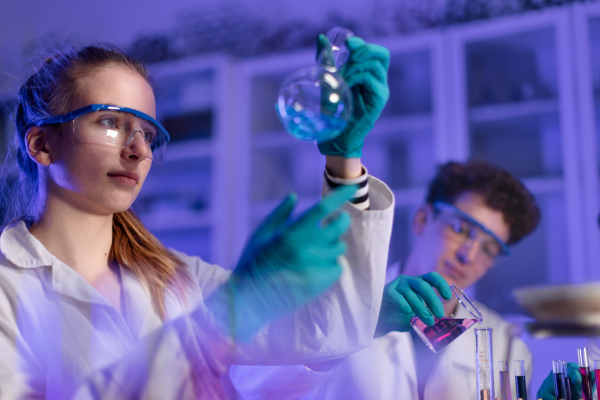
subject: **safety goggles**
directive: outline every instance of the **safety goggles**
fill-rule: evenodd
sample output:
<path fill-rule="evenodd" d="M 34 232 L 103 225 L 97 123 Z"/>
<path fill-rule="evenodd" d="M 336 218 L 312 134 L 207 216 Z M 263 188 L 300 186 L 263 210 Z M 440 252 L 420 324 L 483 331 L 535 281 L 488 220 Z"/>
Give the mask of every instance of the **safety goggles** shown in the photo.
<path fill-rule="evenodd" d="M 447 213 L 448 217 L 446 222 L 452 229 L 452 233 L 456 238 L 465 242 L 470 241 L 477 241 L 481 244 L 481 249 L 486 256 L 492 260 L 496 259 L 499 256 L 506 256 L 510 254 L 510 250 L 507 244 L 489 229 L 469 215 L 451 204 L 443 202 L 434 202 L 433 206 L 435 211 L 443 211 Z"/>
<path fill-rule="evenodd" d="M 73 134 L 83 142 L 95 144 L 99 144 L 121 149 L 129 146 L 138 133 L 143 138 L 145 145 L 150 149 L 149 156 L 155 164 L 162 165 L 166 151 L 166 145 L 170 140 L 170 136 L 161 124 L 149 115 L 131 108 L 102 104 L 92 104 L 63 115 L 43 119 L 36 121 L 35 126 L 50 124 L 64 123 L 69 121 L 73 121 Z"/>

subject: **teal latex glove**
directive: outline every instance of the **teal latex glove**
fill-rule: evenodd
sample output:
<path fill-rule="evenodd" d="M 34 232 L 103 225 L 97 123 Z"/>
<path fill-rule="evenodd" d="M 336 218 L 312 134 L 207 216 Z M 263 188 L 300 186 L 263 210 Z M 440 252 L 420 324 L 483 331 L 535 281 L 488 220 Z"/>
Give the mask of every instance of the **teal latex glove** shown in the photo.
<path fill-rule="evenodd" d="M 581 399 L 581 382 L 582 384 L 581 376 L 578 365 L 575 363 L 567 363 L 567 376 L 570 382 L 569 383 L 571 395 L 571 399 Z M 541 385 L 537 392 L 537 399 L 550 400 L 557 400 L 554 374 L 551 370 L 550 372 Z"/>
<path fill-rule="evenodd" d="M 392 331 L 411 331 L 410 319 L 416 315 L 426 324 L 430 326 L 434 324 L 434 317 L 440 318 L 444 316 L 443 304 L 439 298 L 438 293 L 445 299 L 449 299 L 453 296 L 450 287 L 443 277 L 438 272 L 431 272 L 421 276 L 413 276 L 401 275 L 385 286 L 384 293 L 375 335 L 377 337 Z"/>
<path fill-rule="evenodd" d="M 355 193 L 357 186 L 341 186 L 297 219 L 292 219 L 291 215 L 297 200 L 296 195 L 290 195 L 274 210 L 251 236 L 231 277 L 206 303 L 223 327 L 233 338 L 248 341 L 266 323 L 301 306 L 326 290 L 340 277 L 342 270 L 337 258 L 345 253 L 347 247 L 341 238 L 350 225 L 349 213 L 337 210 Z"/>
<path fill-rule="evenodd" d="M 389 51 L 381 46 L 367 43 L 359 37 L 349 37 L 345 43 L 351 52 L 348 60 L 341 69 L 341 73 L 346 82 L 353 92 L 353 112 L 347 128 L 336 138 L 318 145 L 320 151 L 323 155 L 338 156 L 346 158 L 356 158 L 361 157 L 363 144 L 365 137 L 373 128 L 375 122 L 380 115 L 389 97 L 389 90 L 387 80 L 390 56 Z M 323 48 L 327 51 L 320 59 L 323 64 L 333 65 L 331 54 L 326 50 L 331 48 L 328 38 L 322 34 L 318 36 L 317 57 Z"/>

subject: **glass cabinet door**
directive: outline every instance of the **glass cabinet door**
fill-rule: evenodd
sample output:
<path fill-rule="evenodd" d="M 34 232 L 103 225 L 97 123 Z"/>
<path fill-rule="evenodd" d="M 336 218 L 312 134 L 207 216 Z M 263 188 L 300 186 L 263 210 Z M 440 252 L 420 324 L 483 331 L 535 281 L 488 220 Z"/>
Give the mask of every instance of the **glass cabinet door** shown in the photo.
<path fill-rule="evenodd" d="M 458 60 L 455 66 L 457 86 L 453 92 L 456 105 L 456 139 L 462 146 L 457 154 L 458 158 L 485 160 L 504 168 L 523 180 L 528 189 L 532 191 L 541 210 L 542 222 L 533 234 L 514 246 L 513 255 L 498 263 L 476 286 L 477 298 L 501 313 L 514 313 L 520 311 L 510 293 L 516 287 L 534 284 L 575 282 L 585 279 L 582 273 L 582 227 L 578 211 L 579 181 L 575 141 L 572 137 L 576 132 L 574 115 L 572 70 L 563 60 L 567 59 L 568 13 L 545 12 L 525 18 L 511 18 L 455 30 L 452 36 L 453 48 Z"/>
<path fill-rule="evenodd" d="M 215 116 L 219 113 L 218 95 L 218 61 L 211 59 L 188 59 L 151 66 L 151 72 L 156 82 L 157 118 L 170 134 L 172 140 L 167 146 L 166 158 L 162 166 L 153 165 L 145 184 L 134 205 L 134 209 L 147 227 L 167 246 L 191 255 L 197 255 L 210 262 L 221 263 L 223 258 L 214 250 L 216 245 L 215 233 L 219 216 L 214 217 L 218 210 L 214 203 L 219 189 L 216 184 L 218 171 L 218 146 L 220 135 Z"/>
<path fill-rule="evenodd" d="M 441 134 L 440 111 L 441 91 L 437 80 L 441 54 L 441 37 L 437 34 L 429 34 L 414 38 L 403 38 L 391 39 L 381 44 L 389 49 L 391 54 L 388 78 L 390 93 L 390 98 L 380 118 L 365 142 L 363 164 L 369 169 L 369 173 L 387 183 L 394 192 L 396 200 L 395 216 L 388 260 L 391 264 L 403 260 L 408 256 L 413 240 L 413 234 L 411 226 L 413 216 L 417 209 L 425 200 L 426 187 L 436 170 L 436 164 L 442 161 L 439 138 Z"/>
<path fill-rule="evenodd" d="M 600 4 L 596 3 L 575 6 L 574 20 L 576 65 L 578 90 L 580 131 L 581 136 L 580 143 L 581 161 L 582 167 L 581 171 L 584 181 L 582 185 L 582 212 L 584 220 L 587 260 L 586 264 L 588 275 L 591 280 L 600 280 L 600 228 L 599 224 L 600 200 Z"/>

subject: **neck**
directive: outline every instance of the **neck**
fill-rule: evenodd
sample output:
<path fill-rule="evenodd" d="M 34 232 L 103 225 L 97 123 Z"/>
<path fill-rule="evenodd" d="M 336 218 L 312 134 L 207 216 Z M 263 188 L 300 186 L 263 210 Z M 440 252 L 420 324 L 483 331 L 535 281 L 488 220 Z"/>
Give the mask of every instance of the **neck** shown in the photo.
<path fill-rule="evenodd" d="M 108 258 L 112 243 L 112 214 L 104 215 L 93 214 L 71 207 L 64 203 L 48 201 L 41 216 L 31 226 L 30 231 L 46 248 L 52 254 L 60 260 L 81 274 L 88 282 L 92 283 L 99 277 L 110 271 L 109 260 Z"/>

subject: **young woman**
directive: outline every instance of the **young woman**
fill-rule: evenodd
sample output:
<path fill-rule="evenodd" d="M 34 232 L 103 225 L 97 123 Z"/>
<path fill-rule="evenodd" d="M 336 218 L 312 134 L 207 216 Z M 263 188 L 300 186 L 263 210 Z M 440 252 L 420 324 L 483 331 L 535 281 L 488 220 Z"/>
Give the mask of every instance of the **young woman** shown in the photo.
<path fill-rule="evenodd" d="M 327 156 L 327 183 L 324 192 L 342 186 L 299 218 L 291 219 L 296 197 L 290 194 L 252 235 L 233 273 L 160 245 L 130 210 L 153 164 L 163 162 L 169 135 L 155 119 L 155 97 L 145 67 L 114 48 L 96 45 L 52 57 L 20 88 L 16 119 L 21 198 L 13 212 L 15 219 L 4 229 L 0 241 L 0 399 L 39 398 L 218 398 L 224 396 L 219 377 L 229 363 L 309 363 L 349 353 L 368 345 L 375 329 L 382 288 L 392 221 L 393 197 L 384 184 L 366 175 L 359 158 L 363 140 L 387 101 L 387 54 L 378 47 L 356 40 L 352 46 L 355 67 L 347 72 L 348 81 L 357 86 L 355 118 L 346 132 L 320 151 Z M 336 212 L 351 197 L 356 204 L 370 200 L 370 211 L 347 204 L 345 213 Z"/>

